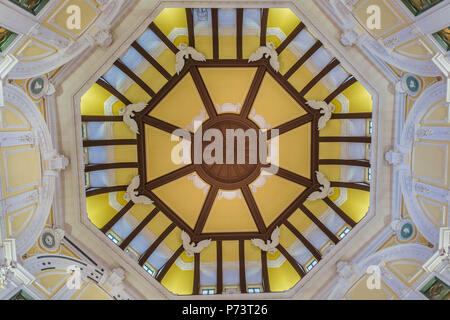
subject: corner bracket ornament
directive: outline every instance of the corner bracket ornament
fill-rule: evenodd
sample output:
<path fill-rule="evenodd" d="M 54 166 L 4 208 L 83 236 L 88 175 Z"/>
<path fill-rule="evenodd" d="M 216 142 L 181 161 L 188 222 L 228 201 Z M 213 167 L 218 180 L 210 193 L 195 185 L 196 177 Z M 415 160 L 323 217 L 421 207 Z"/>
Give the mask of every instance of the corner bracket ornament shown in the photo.
<path fill-rule="evenodd" d="M 280 66 L 278 58 L 278 54 L 273 43 L 268 41 L 267 46 L 263 46 L 256 50 L 257 51 L 249 56 L 248 62 L 252 62 L 257 61 L 263 58 L 269 58 L 270 56 L 269 62 L 272 68 L 277 72 L 279 71 Z"/>
<path fill-rule="evenodd" d="M 44 155 L 44 159 L 48 161 L 48 169 L 55 172 L 59 172 L 65 170 L 65 169 L 69 164 L 69 159 L 63 155 L 57 154 L 56 150 L 51 152 Z"/>
<path fill-rule="evenodd" d="M 183 246 L 184 250 L 185 248 L 186 254 L 187 256 L 192 257 L 195 253 L 199 253 L 205 248 L 209 246 L 211 242 L 211 239 L 203 240 L 199 242 L 196 245 L 193 241 L 192 243 L 189 235 L 184 231 L 182 231 L 181 235 Z"/>
<path fill-rule="evenodd" d="M 404 157 L 405 155 L 399 151 L 389 150 L 385 155 L 385 159 L 389 164 L 394 166 L 398 166 L 404 163 Z"/>
<path fill-rule="evenodd" d="M 337 268 L 337 272 L 340 278 L 345 279 L 350 279 L 354 273 L 354 269 L 352 264 L 346 261 L 339 261 L 336 266 Z"/>
<path fill-rule="evenodd" d="M 324 101 L 308 101 L 307 104 L 308 105 L 312 108 L 316 110 L 320 110 L 320 114 L 322 114 L 323 115 L 319 118 L 318 125 L 318 129 L 319 131 L 323 129 L 331 118 L 332 114 L 335 110 L 335 106 L 331 103 L 328 104 Z"/>
<path fill-rule="evenodd" d="M 194 60 L 199 61 L 206 61 L 206 60 L 205 56 L 193 48 L 184 43 L 180 43 L 178 47 L 179 51 L 176 55 L 176 66 L 175 64 L 176 73 L 179 74 L 183 68 L 185 64 L 185 59 L 189 59 L 189 57 Z"/>
<path fill-rule="evenodd" d="M 139 176 L 135 176 L 132 180 L 126 191 L 124 195 L 124 199 L 127 201 L 131 201 L 136 204 L 151 204 L 154 202 L 146 196 L 144 195 L 139 195 L 138 197 L 138 193 L 137 189 L 139 186 L 140 182 L 140 178 Z"/>
<path fill-rule="evenodd" d="M 333 195 L 334 191 L 329 180 L 325 177 L 323 173 L 316 171 L 316 176 L 318 181 L 321 186 L 319 189 L 321 191 L 316 191 L 312 193 L 308 196 L 307 200 L 312 201 L 326 198 L 327 197 Z"/>
<path fill-rule="evenodd" d="M 346 47 L 354 46 L 358 42 L 359 38 L 359 34 L 355 31 L 352 29 L 346 29 L 341 35 L 340 41 L 342 45 L 343 45 Z"/>
<path fill-rule="evenodd" d="M 280 232 L 280 228 L 277 226 L 274 230 L 271 235 L 271 240 L 267 240 L 266 242 L 261 239 L 251 239 L 251 241 L 255 246 L 259 248 L 263 251 L 269 252 L 270 254 L 274 254 L 279 243 Z"/>
<path fill-rule="evenodd" d="M 139 131 L 138 126 L 134 118 L 136 112 L 141 112 L 146 106 L 147 108 L 147 104 L 143 102 L 141 102 L 136 104 L 131 104 L 127 106 L 120 109 L 119 108 L 119 113 L 124 115 L 123 116 L 123 120 L 130 128 L 130 130 L 139 135 Z"/>

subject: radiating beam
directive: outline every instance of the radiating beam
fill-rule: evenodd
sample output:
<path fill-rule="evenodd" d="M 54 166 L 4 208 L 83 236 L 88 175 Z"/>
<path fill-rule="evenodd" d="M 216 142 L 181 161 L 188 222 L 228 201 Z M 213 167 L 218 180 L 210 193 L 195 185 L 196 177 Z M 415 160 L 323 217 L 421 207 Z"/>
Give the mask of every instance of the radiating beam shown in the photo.
<path fill-rule="evenodd" d="M 175 229 L 176 225 L 175 223 L 171 223 L 158 237 L 149 247 L 143 254 L 140 258 L 138 262 L 141 267 L 151 255 L 164 240 L 171 232 Z"/>
<path fill-rule="evenodd" d="M 347 182 L 343 182 L 331 181 L 331 187 L 346 188 L 359 190 L 366 191 L 370 192 L 370 185 L 366 183 L 359 183 Z"/>
<path fill-rule="evenodd" d="M 114 65 L 130 78 L 140 87 L 151 97 L 155 97 L 155 92 L 138 76 L 129 68 L 123 63 L 119 60 L 114 61 Z"/>
<path fill-rule="evenodd" d="M 241 111 L 241 116 L 244 117 L 248 117 L 249 114 L 253 105 L 262 83 L 265 73 L 265 68 L 263 67 L 258 67 L 257 71 L 255 75 L 250 88 L 243 105 Z"/>
<path fill-rule="evenodd" d="M 268 13 L 269 9 L 267 8 L 263 8 L 265 9 L 262 9 L 261 21 L 260 28 L 260 46 L 266 46 L 266 39 L 267 29 Z"/>
<path fill-rule="evenodd" d="M 369 136 L 344 136 L 346 137 L 340 136 L 339 137 L 333 136 L 322 136 L 319 138 L 319 142 L 339 142 L 358 143 L 371 143 L 372 138 Z"/>
<path fill-rule="evenodd" d="M 356 82 L 357 82 L 356 77 L 355 79 L 353 75 L 350 75 L 340 86 L 327 97 L 324 101 L 327 103 L 329 103 L 345 90 Z"/>
<path fill-rule="evenodd" d="M 355 166 L 365 167 L 369 168 L 370 166 L 370 161 L 368 160 L 360 159 L 362 160 L 346 159 L 320 159 L 319 161 L 319 165 L 336 165 Z"/>
<path fill-rule="evenodd" d="M 166 45 L 172 52 L 176 54 L 179 50 L 178 49 L 167 37 L 158 27 L 153 21 L 149 26 L 149 29 Z"/>
<path fill-rule="evenodd" d="M 166 70 L 162 65 L 158 63 L 158 61 L 151 56 L 146 50 L 135 41 L 130 45 L 145 59 L 157 70 L 168 80 L 170 80 L 172 76 Z"/>
<path fill-rule="evenodd" d="M 316 226 L 318 226 L 321 231 L 335 244 L 339 243 L 339 238 L 324 225 L 313 213 L 302 204 L 301 205 L 300 203 L 299 208 Z"/>
<path fill-rule="evenodd" d="M 243 48 L 242 50 L 243 44 L 243 10 L 245 9 L 240 8 L 236 10 L 236 41 L 237 55 L 237 59 L 242 59 L 242 54 Z"/>
<path fill-rule="evenodd" d="M 124 168 L 137 168 L 139 163 L 135 162 L 116 162 L 114 163 L 92 164 L 87 164 L 85 167 L 85 172 L 89 172 L 103 170 L 115 169 Z"/>
<path fill-rule="evenodd" d="M 285 225 L 298 239 L 310 252 L 315 258 L 317 261 L 321 261 L 322 256 L 318 250 L 297 230 L 287 219 L 284 223 Z"/>
<path fill-rule="evenodd" d="M 219 43 L 218 24 L 218 10 L 217 8 L 213 8 L 212 10 L 211 8 L 212 16 L 212 29 L 213 49 L 213 59 L 218 61 L 219 57 Z"/>
<path fill-rule="evenodd" d="M 240 285 L 240 289 L 241 293 L 246 293 L 247 291 L 246 284 L 246 280 L 245 261 L 245 244 L 244 240 L 239 240 L 239 271 Z"/>
<path fill-rule="evenodd" d="M 271 292 L 270 287 L 269 279 L 268 275 L 267 256 L 267 252 L 262 250 L 260 250 L 261 254 L 261 260 L 262 272 L 261 270 L 262 276 L 262 283 L 264 292 Z"/>
<path fill-rule="evenodd" d="M 194 271 L 193 290 L 193 295 L 198 295 L 200 292 L 200 253 L 194 253 Z"/>
<path fill-rule="evenodd" d="M 134 139 L 110 139 L 108 140 L 83 140 L 83 147 L 108 146 L 113 145 L 136 145 L 138 140 Z"/>
<path fill-rule="evenodd" d="M 278 136 L 279 135 L 281 135 L 295 129 L 312 121 L 313 117 L 310 113 L 305 115 L 301 116 L 292 120 L 282 124 L 274 128 L 278 130 L 279 132 Z M 268 139 L 270 139 L 274 137 L 276 137 L 273 130 L 270 130 L 268 134 Z"/>
<path fill-rule="evenodd" d="M 101 115 L 97 116 L 93 115 L 82 115 L 81 117 L 81 121 L 84 122 L 118 122 L 123 121 L 123 116 L 107 116 Z"/>
<path fill-rule="evenodd" d="M 306 273 L 303 268 L 287 251 L 283 246 L 279 244 L 276 248 L 280 251 L 280 252 L 289 262 L 299 275 L 302 279 L 306 274 Z"/>
<path fill-rule="evenodd" d="M 205 225 L 213 204 L 216 198 L 217 194 L 219 190 L 217 186 L 211 186 L 209 190 L 208 194 L 204 202 L 200 213 L 194 229 L 194 233 L 198 235 L 199 234 L 201 233 Z"/>
<path fill-rule="evenodd" d="M 183 246 L 181 245 L 177 250 L 171 257 L 164 265 L 160 270 L 157 275 L 156 278 L 157 281 L 161 282 L 166 274 L 170 268 L 174 263 L 179 256 L 181 255 L 184 250 Z"/>
<path fill-rule="evenodd" d="M 255 200 L 251 191 L 249 187 L 244 185 L 241 189 L 243 195 L 247 205 L 251 213 L 256 226 L 257 226 L 259 232 L 263 234 L 265 234 L 267 230 L 263 219 Z"/>
<path fill-rule="evenodd" d="M 328 197 L 323 199 L 323 201 L 334 211 L 340 216 L 342 220 L 353 228 L 356 224 L 356 222 L 350 217 L 340 208 L 330 199 Z"/>
<path fill-rule="evenodd" d="M 159 211 L 159 209 L 158 208 L 154 208 L 139 224 L 123 241 L 119 246 L 123 251 L 143 229 L 146 225 L 147 226 L 150 221 L 156 216 Z"/>
<path fill-rule="evenodd" d="M 131 209 L 134 204 L 132 201 L 129 201 L 122 209 L 115 214 L 113 218 L 108 221 L 101 229 L 102 232 L 105 233 L 109 231 L 115 224 L 116 223 Z"/>
<path fill-rule="evenodd" d="M 300 95 L 304 96 L 322 79 L 330 72 L 341 63 L 335 58 L 333 58 L 333 60 L 318 74 L 300 91 Z"/>
<path fill-rule="evenodd" d="M 286 79 L 288 79 L 308 60 L 322 45 L 322 43 L 318 40 L 290 69 L 282 76 Z"/>
<path fill-rule="evenodd" d="M 155 189 L 160 187 L 171 182 L 181 178 L 195 171 L 195 165 L 191 164 L 190 164 L 176 170 L 159 177 L 146 183 L 145 187 L 148 189 Z"/>
<path fill-rule="evenodd" d="M 290 181 L 301 185 L 306 187 L 310 187 L 312 186 L 312 182 L 311 180 L 306 178 L 291 171 L 279 167 L 275 169 L 276 175 Z"/>
<path fill-rule="evenodd" d="M 188 32 L 188 36 L 189 46 L 195 48 L 195 43 L 194 24 L 194 20 L 192 12 L 193 9 L 189 8 L 187 8 L 185 9 L 186 13 L 187 25 Z"/>
<path fill-rule="evenodd" d="M 142 121 L 146 124 L 147 124 L 153 127 L 171 134 L 177 135 L 177 131 L 183 130 L 187 132 L 187 131 L 167 122 L 151 116 L 147 115 L 146 115 L 142 117 Z M 190 139 L 192 139 L 192 134 L 190 134 Z"/>
<path fill-rule="evenodd" d="M 216 259 L 217 263 L 216 270 L 216 278 L 217 294 L 222 294 L 223 290 L 223 263 L 222 246 L 222 242 L 223 241 L 220 240 L 216 241 Z"/>
<path fill-rule="evenodd" d="M 95 82 L 102 87 L 110 93 L 117 98 L 123 103 L 126 105 L 127 105 L 131 104 L 130 100 L 129 100 L 116 89 L 105 80 L 102 78 L 99 79 Z"/>
<path fill-rule="evenodd" d="M 276 50 L 278 54 L 282 54 L 281 53 L 297 36 L 305 27 L 304 23 L 302 22 L 300 22 L 296 27 L 287 37 L 278 47 Z"/>
<path fill-rule="evenodd" d="M 208 91 L 204 82 L 198 69 L 198 67 L 192 67 L 190 70 L 191 75 L 194 82 L 201 98 L 204 106 L 210 118 L 214 118 L 217 117 L 217 111 L 215 107 Z"/>
<path fill-rule="evenodd" d="M 99 187 L 93 187 L 86 189 L 86 197 L 89 197 L 97 195 L 106 193 L 122 191 L 126 191 L 126 190 L 128 186 L 126 185 L 121 185 L 119 186 Z"/>
<path fill-rule="evenodd" d="M 372 113 L 333 113 L 331 119 L 371 119 L 372 117 Z"/>

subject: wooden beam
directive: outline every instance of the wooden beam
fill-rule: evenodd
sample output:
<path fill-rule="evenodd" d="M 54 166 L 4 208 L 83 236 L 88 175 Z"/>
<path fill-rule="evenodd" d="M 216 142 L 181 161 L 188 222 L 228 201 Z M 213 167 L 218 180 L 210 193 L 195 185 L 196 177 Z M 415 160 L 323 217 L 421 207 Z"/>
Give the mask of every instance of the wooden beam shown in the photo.
<path fill-rule="evenodd" d="M 181 178 L 195 171 L 196 168 L 194 164 L 190 164 L 176 170 L 159 177 L 146 183 L 145 186 L 148 189 L 155 189 L 159 187 L 164 185 Z"/>
<path fill-rule="evenodd" d="M 187 8 L 185 9 L 186 13 L 187 25 L 188 32 L 188 36 L 189 46 L 195 48 L 195 43 L 194 24 L 194 20 L 192 12 L 193 9 L 189 8 Z"/>
<path fill-rule="evenodd" d="M 280 252 L 289 262 L 299 275 L 302 279 L 306 274 L 306 273 L 303 268 L 287 251 L 283 246 L 279 244 L 276 248 L 280 251 Z"/>
<path fill-rule="evenodd" d="M 302 204 L 301 205 L 300 203 L 299 208 L 314 224 L 318 226 L 321 231 L 335 244 L 339 243 L 339 238 L 324 225 L 313 213 Z"/>
<path fill-rule="evenodd" d="M 88 197 L 106 193 L 122 191 L 126 191 L 126 190 L 128 186 L 126 185 L 122 185 L 118 186 L 100 187 L 93 187 L 86 189 L 86 197 Z"/>
<path fill-rule="evenodd" d="M 350 217 L 340 208 L 330 199 L 328 197 L 323 199 L 323 201 L 334 211 L 340 216 L 342 220 L 353 228 L 356 224 L 356 222 Z"/>
<path fill-rule="evenodd" d="M 241 293 L 246 293 L 247 291 L 246 284 L 246 280 L 245 261 L 245 244 L 244 240 L 239 240 L 239 271 L 240 285 L 240 289 Z"/>
<path fill-rule="evenodd" d="M 312 182 L 311 180 L 306 178 L 291 171 L 278 167 L 276 171 L 275 169 L 275 174 L 278 176 L 295 183 L 306 187 L 310 187 L 312 186 Z"/>
<path fill-rule="evenodd" d="M 288 79 L 308 60 L 322 45 L 322 43 L 318 40 L 290 69 L 282 76 L 286 79 Z"/>
<path fill-rule="evenodd" d="M 142 120 L 144 123 L 149 125 L 153 127 L 168 133 L 171 134 L 177 135 L 177 131 L 183 130 L 183 131 L 187 132 L 186 130 L 178 127 L 165 121 L 159 119 L 148 115 L 143 115 Z M 190 134 L 190 140 L 188 141 L 193 141 L 192 138 L 192 134 Z M 184 139 L 184 136 L 180 136 L 183 137 Z"/>
<path fill-rule="evenodd" d="M 105 116 L 101 115 L 97 116 L 86 115 L 82 115 L 81 117 L 81 121 L 84 122 L 116 122 L 123 121 L 123 116 Z"/>
<path fill-rule="evenodd" d="M 157 70 L 168 80 L 170 80 L 172 76 L 166 70 L 163 66 L 158 63 L 156 59 L 155 59 L 141 46 L 135 41 L 130 45 L 145 59 Z"/>
<path fill-rule="evenodd" d="M 372 117 L 372 113 L 333 113 L 331 119 L 371 119 Z"/>
<path fill-rule="evenodd" d="M 261 260 L 262 272 L 261 270 L 262 276 L 262 283 L 264 292 L 271 292 L 270 287 L 269 279 L 268 275 L 267 256 L 267 252 L 262 250 L 260 250 L 261 254 Z"/>
<path fill-rule="evenodd" d="M 368 160 L 360 159 L 362 160 L 344 159 L 320 159 L 319 161 L 319 165 L 336 165 L 355 166 L 365 167 L 369 168 L 370 166 L 370 161 Z"/>
<path fill-rule="evenodd" d="M 108 146 L 115 145 L 136 145 L 138 140 L 134 139 L 111 139 L 109 140 L 83 140 L 83 147 Z"/>
<path fill-rule="evenodd" d="M 300 22 L 296 27 L 287 37 L 278 47 L 276 50 L 278 54 L 282 54 L 281 53 L 297 36 L 305 27 L 304 23 L 302 22 Z"/>
<path fill-rule="evenodd" d="M 361 183 L 345 182 L 341 182 L 331 181 L 331 187 L 346 188 L 359 190 L 366 191 L 370 192 L 370 185 L 366 183 Z"/>
<path fill-rule="evenodd" d="M 300 91 L 300 95 L 304 96 L 322 79 L 331 71 L 341 63 L 336 58 L 332 58 L 334 59 L 318 74 Z"/>
<path fill-rule="evenodd" d="M 322 256 L 318 250 L 292 225 L 287 219 L 284 223 L 289 230 L 295 235 L 310 252 L 315 258 L 317 261 L 321 261 Z"/>
<path fill-rule="evenodd" d="M 267 230 L 263 219 L 255 200 L 251 191 L 249 187 L 244 185 L 241 189 L 243 195 L 246 203 L 251 213 L 256 226 L 257 226 L 259 232 L 263 234 L 265 234 Z"/>
<path fill-rule="evenodd" d="M 356 82 L 357 82 L 356 77 L 355 79 L 353 75 L 351 75 L 334 91 L 324 100 L 326 103 L 330 103 L 333 100 L 340 94 Z"/>
<path fill-rule="evenodd" d="M 194 270 L 193 289 L 193 295 L 199 295 L 200 291 L 200 253 L 194 253 Z"/>
<path fill-rule="evenodd" d="M 265 9 L 262 9 L 261 21 L 260 28 L 260 46 L 266 46 L 266 39 L 267 29 L 268 13 L 269 9 L 267 8 L 263 8 Z"/>
<path fill-rule="evenodd" d="M 204 240 L 211 239 L 214 241 L 222 240 L 223 241 L 231 241 L 242 240 L 240 239 L 246 240 L 255 238 L 266 239 L 266 235 L 262 234 L 257 231 L 253 232 L 219 232 L 203 233 L 199 235 L 195 234 L 191 240 L 194 242 L 196 242 Z"/>
<path fill-rule="evenodd" d="M 179 50 L 178 49 L 167 37 L 158 27 L 153 21 L 149 26 L 149 29 L 169 48 L 174 54 L 178 53 Z"/>
<path fill-rule="evenodd" d="M 115 214 L 113 218 L 108 221 L 100 230 L 104 233 L 108 232 L 115 224 L 116 223 L 131 209 L 134 204 L 132 201 L 129 201 L 126 205 L 122 207 L 122 209 Z"/>
<path fill-rule="evenodd" d="M 313 117 L 311 114 L 307 114 L 282 124 L 274 128 L 278 130 L 280 135 L 295 129 L 307 123 L 312 121 Z M 277 136 L 273 131 L 274 130 L 270 130 L 268 134 L 268 139 L 270 139 Z"/>
<path fill-rule="evenodd" d="M 243 48 L 242 50 L 243 42 L 243 10 L 245 9 L 239 8 L 241 9 L 236 9 L 236 25 L 237 23 L 236 29 L 237 27 L 236 34 L 236 41 L 237 55 L 237 59 L 242 59 L 242 54 Z"/>
<path fill-rule="evenodd" d="M 222 246 L 222 242 L 223 241 L 220 240 L 216 241 L 216 259 L 217 263 L 216 268 L 216 278 L 217 294 L 222 294 L 223 290 L 223 263 Z"/>
<path fill-rule="evenodd" d="M 114 61 L 114 65 L 135 82 L 140 87 L 151 97 L 155 97 L 155 92 L 138 76 L 130 69 L 123 63 L 119 60 Z"/>
<path fill-rule="evenodd" d="M 139 224 L 123 241 L 119 246 L 123 251 L 143 229 L 157 214 L 159 211 L 159 209 L 155 207 Z"/>
<path fill-rule="evenodd" d="M 217 117 L 217 111 L 212 100 L 204 82 L 198 69 L 198 67 L 191 67 L 190 72 L 193 80 L 195 84 L 209 117 L 213 118 Z"/>
<path fill-rule="evenodd" d="M 204 202 L 200 213 L 195 226 L 194 231 L 195 234 L 199 235 L 202 231 L 205 225 L 213 204 L 216 198 L 219 188 L 215 186 L 211 186 L 209 190 L 208 194 Z"/>
<path fill-rule="evenodd" d="M 135 162 L 117 162 L 115 163 L 95 164 L 87 164 L 85 167 L 85 172 L 89 172 L 103 170 L 115 169 L 124 168 L 137 168 L 139 163 Z"/>
<path fill-rule="evenodd" d="M 260 88 L 265 74 L 265 68 L 263 67 L 258 67 L 257 71 L 253 80 L 250 88 L 243 105 L 241 111 L 241 116 L 247 118 L 250 113 L 251 109 L 253 105 Z"/>
<path fill-rule="evenodd" d="M 345 136 L 347 137 L 339 136 L 322 136 L 320 137 L 319 138 L 319 142 L 339 142 L 358 143 L 371 143 L 372 138 L 369 136 Z"/>
<path fill-rule="evenodd" d="M 131 104 L 130 100 L 129 100 L 111 85 L 105 80 L 102 78 L 99 79 L 95 82 L 102 87 L 117 98 L 123 103 L 126 105 L 127 105 Z"/>
<path fill-rule="evenodd" d="M 164 265 L 160 270 L 157 275 L 156 278 L 157 281 L 161 282 L 166 274 L 170 268 L 174 263 L 179 256 L 181 255 L 184 250 L 183 246 L 181 245 L 177 250 Z"/>
<path fill-rule="evenodd" d="M 319 130 L 317 130 L 318 126 L 319 118 L 320 120 L 321 114 L 319 113 L 315 113 L 313 119 L 311 126 L 311 151 L 310 164 L 311 162 L 310 169 L 310 174 L 311 178 L 316 176 L 316 171 L 319 171 L 319 163 L 320 145 L 319 140 L 320 142 Z"/>
<path fill-rule="evenodd" d="M 218 10 L 217 8 L 213 8 L 212 10 L 211 8 L 212 14 L 212 28 L 213 48 L 213 57 L 214 61 L 219 59 L 219 43 L 218 24 Z"/>
<path fill-rule="evenodd" d="M 164 240 L 171 232 L 175 229 L 176 225 L 175 223 L 171 223 L 158 237 L 147 249 L 140 258 L 138 262 L 141 267 L 151 255 Z"/>

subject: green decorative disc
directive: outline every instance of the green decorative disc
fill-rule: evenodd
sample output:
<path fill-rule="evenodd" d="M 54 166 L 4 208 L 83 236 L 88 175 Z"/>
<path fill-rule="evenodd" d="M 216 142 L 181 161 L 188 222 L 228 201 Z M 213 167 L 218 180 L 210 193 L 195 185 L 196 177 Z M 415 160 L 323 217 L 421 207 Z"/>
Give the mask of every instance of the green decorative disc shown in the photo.
<path fill-rule="evenodd" d="M 35 78 L 37 79 L 33 79 L 30 84 L 30 90 L 32 94 L 36 96 L 40 95 L 43 90 L 45 86 L 44 80 L 41 78 Z"/>
<path fill-rule="evenodd" d="M 400 236 L 401 240 L 405 241 L 410 239 L 413 235 L 414 233 L 414 229 L 413 225 L 409 222 L 405 222 L 401 227 L 400 232 Z"/>
<path fill-rule="evenodd" d="M 416 95 L 421 89 L 421 83 L 419 79 L 415 76 L 410 74 L 404 78 L 405 84 L 407 89 L 411 95 Z"/>
<path fill-rule="evenodd" d="M 44 232 L 42 236 L 42 244 L 48 249 L 53 249 L 55 245 L 56 241 L 54 236 L 52 233 L 48 232 Z"/>

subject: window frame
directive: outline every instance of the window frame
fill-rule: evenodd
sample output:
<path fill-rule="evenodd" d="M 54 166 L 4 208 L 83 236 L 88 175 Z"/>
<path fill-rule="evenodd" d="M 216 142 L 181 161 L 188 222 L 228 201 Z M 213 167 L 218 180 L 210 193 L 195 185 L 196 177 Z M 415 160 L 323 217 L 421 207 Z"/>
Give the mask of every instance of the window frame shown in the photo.
<path fill-rule="evenodd" d="M 444 1 L 442 0 L 440 0 L 433 4 L 430 3 L 430 0 L 425 0 L 423 1 L 427 2 L 428 6 L 426 9 L 422 10 L 421 11 L 414 6 L 410 1 L 411 0 L 401 0 L 401 1 L 410 12 L 416 17 L 434 7 L 437 5 L 438 5 Z"/>
<path fill-rule="evenodd" d="M 2 53 L 6 52 L 8 48 L 10 48 L 13 42 L 18 38 L 18 34 L 6 28 L 7 27 L 0 26 L 2 29 L 6 30 L 6 33 L 10 33 L 6 36 L 6 38 L 2 44 L 0 44 L 0 53 Z"/>
<path fill-rule="evenodd" d="M 106 235 L 114 244 L 119 245 L 120 245 L 120 244 L 122 240 L 113 230 L 109 230 L 106 234 Z M 117 243 L 112 239 L 113 238 L 118 241 Z"/>
<path fill-rule="evenodd" d="M 342 228 L 341 229 L 337 234 L 338 238 L 341 240 L 345 238 L 351 230 L 351 228 L 347 225 Z M 343 234 L 345 235 L 341 237 L 342 234 Z M 348 230 L 347 232 L 345 231 Z"/>
<path fill-rule="evenodd" d="M 212 295 L 216 294 L 216 287 L 212 287 L 212 286 L 210 287 L 201 287 L 200 290 L 200 294 L 203 295 Z M 208 291 L 208 293 L 204 293 L 204 291 Z M 212 293 L 209 292 L 212 291 Z"/>
<path fill-rule="evenodd" d="M 29 9 L 25 7 L 17 0 L 9 0 L 11 3 L 19 7 L 27 12 L 33 14 L 31 15 L 37 16 L 42 10 L 49 2 L 51 0 L 43 0 L 37 5 L 35 9 Z"/>

